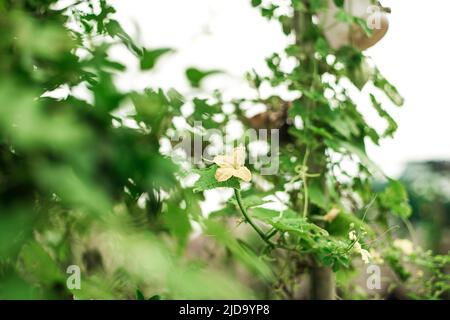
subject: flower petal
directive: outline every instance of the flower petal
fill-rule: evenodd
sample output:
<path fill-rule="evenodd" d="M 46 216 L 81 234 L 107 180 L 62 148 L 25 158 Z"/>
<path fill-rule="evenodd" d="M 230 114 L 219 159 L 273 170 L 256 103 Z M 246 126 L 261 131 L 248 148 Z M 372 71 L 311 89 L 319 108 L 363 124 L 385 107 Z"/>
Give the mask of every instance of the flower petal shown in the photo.
<path fill-rule="evenodd" d="M 241 145 L 241 146 L 234 148 L 232 153 L 233 159 L 233 163 L 235 167 L 235 168 L 239 168 L 243 166 L 244 166 L 246 156 L 245 147 Z"/>
<path fill-rule="evenodd" d="M 225 168 L 219 168 L 216 170 L 215 177 L 217 181 L 222 182 L 223 182 L 231 178 L 235 170 L 232 168 L 227 168 L 223 167 Z"/>
<path fill-rule="evenodd" d="M 233 166 L 233 162 L 234 160 L 232 156 L 228 155 L 219 155 L 214 157 L 213 162 L 220 167 L 225 168 L 232 168 Z"/>
<path fill-rule="evenodd" d="M 245 181 L 245 182 L 249 182 L 251 180 L 252 176 L 252 175 L 249 169 L 244 166 L 236 170 L 234 170 L 233 174 L 234 176 L 239 178 Z"/>

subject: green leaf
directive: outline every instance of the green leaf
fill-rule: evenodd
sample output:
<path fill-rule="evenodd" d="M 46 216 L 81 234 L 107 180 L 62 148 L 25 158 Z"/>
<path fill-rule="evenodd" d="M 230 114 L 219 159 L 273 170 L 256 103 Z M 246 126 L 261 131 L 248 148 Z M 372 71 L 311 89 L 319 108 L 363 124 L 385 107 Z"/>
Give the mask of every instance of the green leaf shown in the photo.
<path fill-rule="evenodd" d="M 143 121 L 151 126 L 155 133 L 158 132 L 161 125 L 161 120 L 164 116 L 169 104 L 166 97 L 162 91 L 157 92 L 149 89 L 142 93 L 134 93 L 130 94 L 132 101 L 136 111 L 138 120 Z"/>
<path fill-rule="evenodd" d="M 221 107 L 216 104 L 212 104 L 208 103 L 208 99 L 193 98 L 194 110 L 194 112 L 193 116 L 194 116 L 199 120 L 205 120 L 211 117 L 213 114 L 218 113 L 222 110 L 219 108 Z"/>
<path fill-rule="evenodd" d="M 292 0 L 292 5 L 295 10 L 299 10 L 299 11 L 303 12 L 307 10 L 304 2 L 302 1 L 304 0 Z"/>
<path fill-rule="evenodd" d="M 322 37 L 321 37 L 317 39 L 315 43 L 315 48 L 318 53 L 323 57 L 325 57 L 329 54 L 330 50 L 330 48 L 327 41 Z"/>
<path fill-rule="evenodd" d="M 240 183 L 238 179 L 234 177 L 232 177 L 226 181 L 222 182 L 216 181 L 215 174 L 218 167 L 217 165 L 213 165 L 205 169 L 197 170 L 193 171 L 201 176 L 194 185 L 194 192 L 199 192 L 211 189 L 223 187 L 238 189 L 240 189 Z"/>
<path fill-rule="evenodd" d="M 354 125 L 353 119 L 344 117 L 341 113 L 342 112 L 335 112 L 330 119 L 327 119 L 329 124 L 339 133 L 343 136 L 348 139 L 350 138 L 353 132 L 352 132 Z"/>
<path fill-rule="evenodd" d="M 43 285 L 53 285 L 58 282 L 61 282 L 65 280 L 65 276 L 51 256 L 47 253 L 41 245 L 35 241 L 31 241 L 23 247 L 19 258 L 22 264 L 22 271 L 26 273 L 29 279 L 31 279 Z"/>
<path fill-rule="evenodd" d="M 240 214 L 233 205 L 230 204 L 232 203 L 228 203 L 224 208 L 211 212 L 210 211 L 209 218 L 224 217 L 228 217 L 237 216 Z"/>
<path fill-rule="evenodd" d="M 158 48 L 160 49 L 148 50 L 144 49 L 144 51 L 141 58 L 140 65 L 142 70 L 148 70 L 153 69 L 160 57 L 166 54 L 174 52 L 174 50 L 170 48 Z"/>
<path fill-rule="evenodd" d="M 140 56 L 143 52 L 142 48 L 136 45 L 134 41 L 122 27 L 118 21 L 114 20 L 110 20 L 105 26 L 106 28 L 106 32 L 112 37 L 116 37 L 120 39 L 124 45 L 126 45 L 135 55 Z"/>
<path fill-rule="evenodd" d="M 32 218 L 25 209 L 19 210 L 0 207 L 0 212 L 3 212 L 0 216 L 0 261 L 6 259 L 4 258 L 15 256 L 21 248 L 24 242 L 32 237 L 32 232 L 33 222 Z"/>
<path fill-rule="evenodd" d="M 340 10 L 336 13 L 335 17 L 337 20 L 346 23 L 352 23 L 354 22 L 354 18 L 351 14 L 344 10 Z"/>
<path fill-rule="evenodd" d="M 220 224 L 209 220 L 204 223 L 206 233 L 211 236 L 217 241 L 221 244 L 227 247 L 234 257 L 240 261 L 248 268 L 264 279 L 268 280 L 273 279 L 273 274 L 269 266 L 252 251 L 235 239 L 235 237 L 227 228 Z"/>
<path fill-rule="evenodd" d="M 367 155 L 365 149 L 364 144 L 351 143 L 349 142 L 343 141 L 339 141 L 335 144 L 332 142 L 327 141 L 327 143 L 333 149 L 337 147 L 339 148 L 337 150 L 338 152 L 340 147 L 355 155 L 359 158 L 362 164 L 367 168 L 374 173 L 382 173 L 382 171 Z"/>
<path fill-rule="evenodd" d="M 325 0 L 310 0 L 310 6 L 312 11 L 315 12 L 322 10 L 326 8 L 328 4 L 327 2 L 329 1 Z"/>
<path fill-rule="evenodd" d="M 340 267 L 348 267 L 349 261 L 347 246 L 348 248 L 348 242 L 330 236 L 326 230 L 300 216 L 295 212 L 289 209 L 280 212 L 274 210 L 263 208 L 253 208 L 251 211 L 253 217 L 271 225 L 281 233 L 289 233 L 290 237 L 298 245 L 297 249 L 301 252 L 313 253 L 323 264 L 332 267 L 335 272 Z"/>
<path fill-rule="evenodd" d="M 145 300 L 145 298 L 142 292 L 138 289 L 136 291 L 136 300 Z"/>
<path fill-rule="evenodd" d="M 328 131 L 327 129 L 320 127 L 315 126 L 311 126 L 310 129 L 310 130 L 316 134 L 321 136 L 327 139 L 331 140 L 335 139 L 334 138 L 333 134 Z"/>
<path fill-rule="evenodd" d="M 288 35 L 291 33 L 292 27 L 292 18 L 288 16 L 284 15 L 282 15 L 278 18 L 282 26 L 283 33 L 286 35 Z"/>
<path fill-rule="evenodd" d="M 271 225 L 280 231 L 284 232 L 288 232 L 296 234 L 309 241 L 313 241 L 313 238 L 317 236 L 328 236 L 328 232 L 320 227 L 313 223 L 308 222 L 308 220 L 299 215 L 291 209 L 280 211 L 264 208 L 256 207 L 258 208 L 252 208 L 251 211 L 252 216 L 267 223 Z"/>
<path fill-rule="evenodd" d="M 290 216 L 294 216 L 296 215 L 291 215 L 290 211 L 287 212 L 283 211 L 278 211 L 261 207 L 255 207 L 257 208 L 252 208 L 250 211 L 252 216 L 260 220 L 267 222 L 271 220 L 271 219 L 275 219 L 281 216 L 286 216 L 286 215 Z"/>
<path fill-rule="evenodd" d="M 174 114 L 179 115 L 181 115 L 181 108 L 184 104 L 185 102 L 183 97 L 179 92 L 172 88 L 167 93 L 167 97 L 169 101 L 169 103 L 173 110 L 172 110 Z"/>
<path fill-rule="evenodd" d="M 353 214 L 344 212 L 340 212 L 334 220 L 327 225 L 327 230 L 334 236 L 341 236 L 347 238 L 351 227 L 349 226 L 353 225 L 353 228 L 360 230 L 361 228 L 365 230 L 371 237 L 375 236 L 375 232 L 370 226 Z"/>
<path fill-rule="evenodd" d="M 379 199 L 383 207 L 390 210 L 393 214 L 401 218 L 408 218 L 411 214 L 411 208 L 409 202 L 408 194 L 406 190 L 401 182 L 397 180 L 390 179 L 388 187 L 384 191 L 379 194 Z"/>
<path fill-rule="evenodd" d="M 324 194 L 324 190 L 321 188 L 320 181 L 316 179 L 312 180 L 309 186 L 309 198 L 312 203 L 326 210 L 327 208 L 327 200 Z"/>
<path fill-rule="evenodd" d="M 164 220 L 169 229 L 171 233 L 178 241 L 180 250 L 184 248 L 187 242 L 190 232 L 192 228 L 189 219 L 187 211 L 182 209 L 177 205 L 171 202 L 167 202 L 167 210 L 164 214 Z"/>
<path fill-rule="evenodd" d="M 395 120 L 391 117 L 389 113 L 383 109 L 381 103 L 377 100 L 373 94 L 370 94 L 371 101 L 373 106 L 378 113 L 380 117 L 384 118 L 387 121 L 388 125 L 383 135 L 386 137 L 388 136 L 392 137 L 394 133 L 395 133 L 398 127 L 398 126 Z"/>
<path fill-rule="evenodd" d="M 195 88 L 199 88 L 201 84 L 202 81 L 207 77 L 213 75 L 222 73 L 222 71 L 218 70 L 206 70 L 208 71 L 198 69 L 193 67 L 186 69 L 186 76 L 191 86 Z"/>
<path fill-rule="evenodd" d="M 242 202 L 245 208 L 250 208 L 259 206 L 264 204 L 268 202 L 269 201 L 262 200 L 260 196 L 256 195 L 250 195 L 250 196 L 242 198 Z M 234 197 L 229 200 L 233 205 L 238 206 L 237 202 Z"/>
<path fill-rule="evenodd" d="M 403 98 L 399 93 L 396 87 L 393 85 L 386 79 L 382 76 L 380 72 L 376 69 L 374 73 L 373 82 L 376 87 L 383 91 L 394 104 L 398 106 L 402 106 L 404 102 Z"/>
<path fill-rule="evenodd" d="M 335 5 L 338 7 L 342 8 L 344 5 L 344 0 L 333 0 Z"/>
<path fill-rule="evenodd" d="M 372 69 L 366 61 L 364 58 L 359 65 L 350 69 L 348 74 L 349 78 L 356 87 L 360 90 L 362 90 L 366 83 L 371 79 L 373 71 Z"/>
<path fill-rule="evenodd" d="M 251 0 L 251 5 L 254 7 L 258 7 L 260 4 L 261 6 L 262 0 Z"/>
<path fill-rule="evenodd" d="M 267 7 L 262 7 L 261 10 L 261 15 L 266 18 L 270 20 L 275 16 L 275 11 L 280 7 L 277 5 L 272 3 Z"/>

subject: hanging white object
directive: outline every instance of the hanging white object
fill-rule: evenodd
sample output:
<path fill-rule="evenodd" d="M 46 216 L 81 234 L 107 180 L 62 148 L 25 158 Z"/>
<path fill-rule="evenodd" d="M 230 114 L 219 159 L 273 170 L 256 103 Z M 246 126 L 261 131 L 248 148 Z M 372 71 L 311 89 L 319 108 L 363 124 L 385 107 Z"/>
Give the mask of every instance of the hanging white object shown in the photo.
<path fill-rule="evenodd" d="M 358 17 L 367 21 L 368 26 L 372 31 L 372 36 L 368 37 L 361 26 L 340 21 L 336 19 L 336 14 L 342 9 L 337 7 L 332 0 L 328 0 L 329 4 L 328 9 L 319 15 L 319 21 L 324 30 L 325 35 L 332 48 L 338 49 L 346 45 L 352 45 L 362 50 L 370 48 L 382 39 L 388 30 L 389 22 L 386 14 L 376 1 L 370 0 L 345 0 L 343 9 L 354 16 Z"/>

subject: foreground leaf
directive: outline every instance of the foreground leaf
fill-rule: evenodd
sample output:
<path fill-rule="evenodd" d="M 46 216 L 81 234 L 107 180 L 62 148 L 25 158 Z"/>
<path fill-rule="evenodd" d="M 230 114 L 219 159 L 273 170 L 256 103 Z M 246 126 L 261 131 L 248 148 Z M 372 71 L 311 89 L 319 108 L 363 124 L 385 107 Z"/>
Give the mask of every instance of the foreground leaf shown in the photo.
<path fill-rule="evenodd" d="M 211 189 L 223 187 L 229 188 L 240 189 L 240 184 L 236 177 L 232 177 L 226 181 L 222 182 L 216 181 L 215 174 L 218 167 L 215 164 L 205 169 L 197 170 L 193 171 L 201 176 L 194 185 L 194 192 L 200 192 Z"/>

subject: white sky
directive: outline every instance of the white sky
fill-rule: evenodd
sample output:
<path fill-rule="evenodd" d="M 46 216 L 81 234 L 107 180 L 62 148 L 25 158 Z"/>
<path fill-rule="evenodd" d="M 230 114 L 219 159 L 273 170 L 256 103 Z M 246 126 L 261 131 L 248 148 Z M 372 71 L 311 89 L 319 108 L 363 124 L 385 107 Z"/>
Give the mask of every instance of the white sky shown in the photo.
<path fill-rule="evenodd" d="M 188 88 L 184 75 L 184 68 L 191 66 L 207 69 L 220 69 L 226 71 L 228 75 L 212 77 L 205 87 L 206 90 L 221 89 L 227 97 L 240 97 L 252 94 L 241 78 L 245 72 L 254 68 L 264 70 L 264 58 L 276 51 L 281 51 L 285 46 L 286 40 L 277 23 L 270 23 L 260 17 L 259 12 L 250 6 L 250 0 L 154 0 L 126 1 L 110 0 L 117 9 L 117 17 L 128 32 L 139 38 L 140 43 L 150 48 L 169 47 L 176 49 L 178 53 L 163 58 L 154 71 L 143 73 L 138 71 L 137 61 L 123 52 L 114 52 L 122 60 L 128 61 L 133 70 L 120 80 L 120 86 L 129 89 L 141 89 L 151 86 L 167 88 L 174 87 L 184 93 Z M 399 109 L 386 103 L 386 108 L 392 112 L 399 125 L 399 129 L 394 139 L 382 140 L 382 147 L 369 146 L 369 155 L 390 175 L 398 175 L 404 163 L 411 160 L 450 159 L 450 105 L 449 101 L 450 49 L 448 33 L 448 16 L 450 12 L 450 0 L 383 0 L 383 5 L 391 7 L 390 28 L 385 38 L 365 53 L 371 56 L 381 71 L 399 90 L 405 98 L 405 106 Z M 376 126 L 379 121 L 373 113 L 367 112 L 367 119 Z M 361 99 L 360 106 L 364 109 L 368 101 Z"/>

